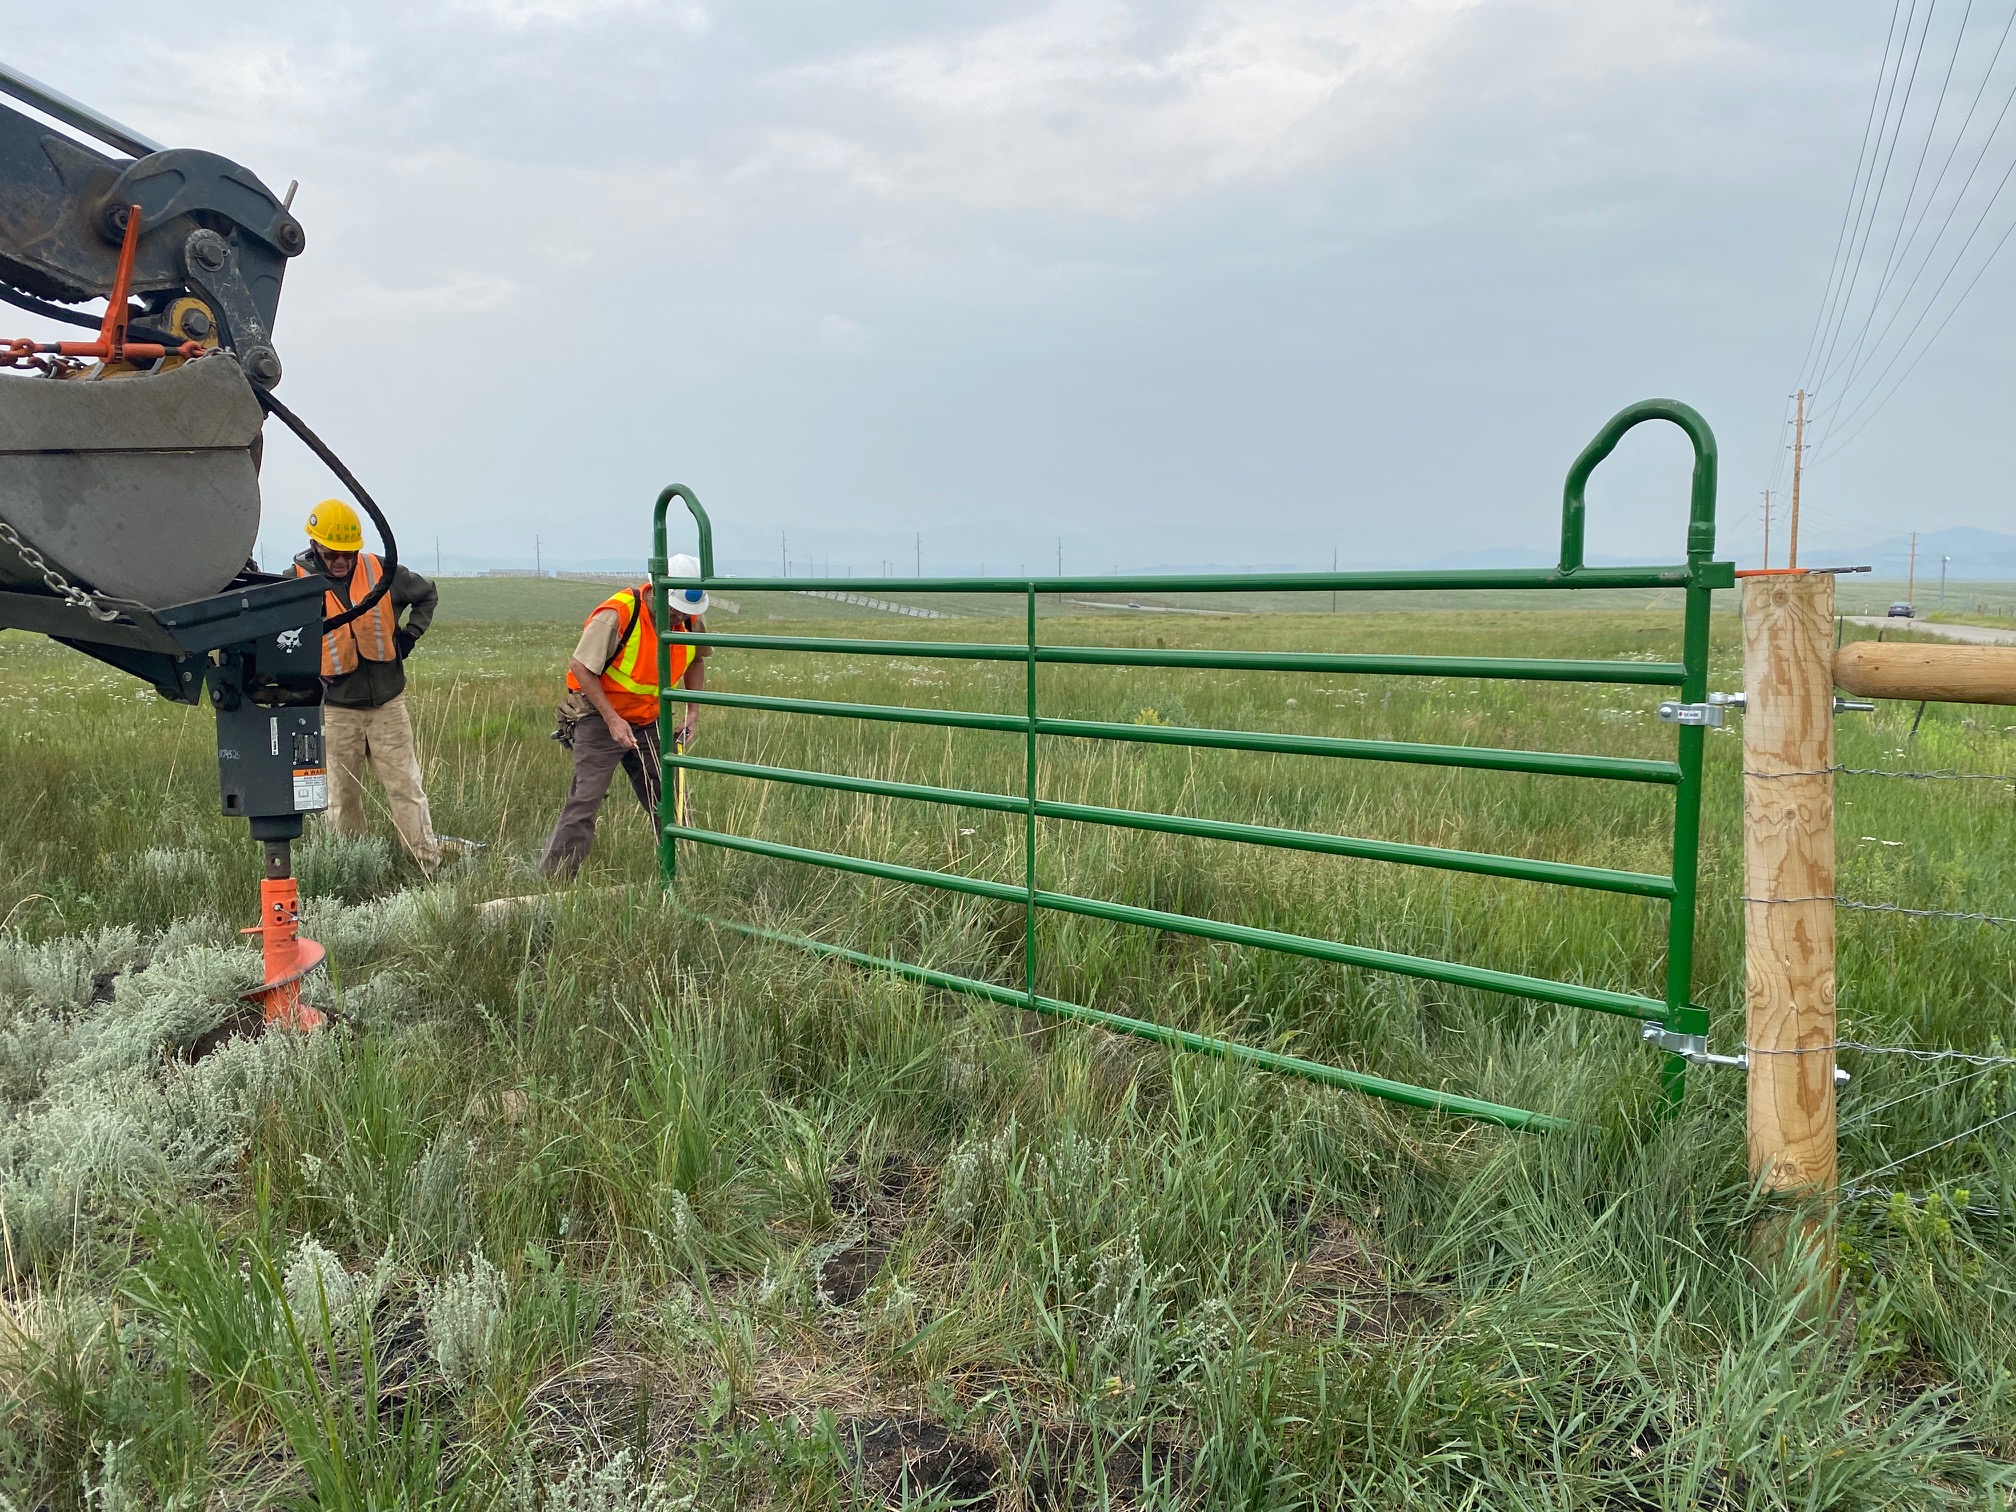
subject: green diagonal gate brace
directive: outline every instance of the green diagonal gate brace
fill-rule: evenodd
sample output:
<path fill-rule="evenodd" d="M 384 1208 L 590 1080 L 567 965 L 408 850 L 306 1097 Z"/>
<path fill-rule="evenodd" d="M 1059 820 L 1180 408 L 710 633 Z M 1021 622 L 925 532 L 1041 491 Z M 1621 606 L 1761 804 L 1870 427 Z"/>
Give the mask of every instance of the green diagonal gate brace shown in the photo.
<path fill-rule="evenodd" d="M 1564 486 L 1559 564 L 1552 569 L 1029 578 L 733 578 L 739 591 L 944 592 L 1021 595 L 1026 604 L 1026 635 L 1019 645 L 665 631 L 668 588 L 730 586 L 714 572 L 711 522 L 691 489 L 672 484 L 656 499 L 651 570 L 662 686 L 669 682 L 670 645 L 703 643 L 714 648 L 1022 663 L 1026 712 L 1009 715 L 858 704 L 705 690 L 666 699 L 660 712 L 665 792 L 678 769 L 1025 816 L 1025 875 L 1019 886 L 664 822 L 658 856 L 668 890 L 675 882 L 680 840 L 1021 905 L 1024 917 L 1024 984 L 1014 988 L 721 918 L 705 922 L 929 985 L 1424 1108 L 1532 1131 L 1567 1127 L 1554 1116 L 1409 1084 L 1040 995 L 1035 923 L 1039 910 L 1074 914 L 1637 1019 L 1682 1036 L 1705 1036 L 1709 1017 L 1691 1001 L 1704 727 L 1682 723 L 1673 761 L 1049 718 L 1038 707 L 1041 664 L 1304 672 L 1575 682 L 1673 688 L 1685 704 L 1705 701 L 1711 592 L 1733 586 L 1733 564 L 1714 561 L 1717 448 L 1708 424 L 1689 405 L 1650 399 L 1614 415 L 1573 463 Z M 1560 885 L 1665 900 L 1669 915 L 1663 991 L 1655 998 L 1050 891 L 1037 886 L 1037 820 L 1072 821 Z M 1652 874 L 1051 800 L 1038 791 L 1038 753 L 1044 738 L 1136 742 L 1565 776 L 1668 786 L 1675 796 L 1670 873 Z M 1053 646 L 1038 641 L 1035 597 L 1040 592 L 1177 593 L 1274 590 L 1377 591 L 1675 589 L 1685 593 L 1680 663 Z M 1025 791 L 998 794 L 674 753 L 673 702 L 1024 735 Z M 1672 566 L 1590 568 L 1584 564 L 1585 487 L 1591 474 L 1633 427 L 1657 419 L 1679 426 L 1694 448 L 1685 562 Z M 667 509 L 678 498 L 697 525 L 700 577 L 668 578 Z M 1668 1054 L 1661 1075 L 1669 1098 L 1680 1096 L 1687 1062 Z"/>

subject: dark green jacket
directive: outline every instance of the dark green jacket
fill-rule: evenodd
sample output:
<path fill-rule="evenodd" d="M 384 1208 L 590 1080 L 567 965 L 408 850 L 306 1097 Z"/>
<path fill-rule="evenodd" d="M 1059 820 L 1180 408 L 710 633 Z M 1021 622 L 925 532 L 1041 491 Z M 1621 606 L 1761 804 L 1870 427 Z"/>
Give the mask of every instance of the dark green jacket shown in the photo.
<path fill-rule="evenodd" d="M 395 617 L 403 619 L 395 638 L 401 656 L 393 662 L 360 661 L 355 670 L 338 678 L 324 678 L 324 702 L 334 707 L 377 709 L 405 691 L 404 658 L 431 624 L 438 600 L 438 590 L 433 582 L 402 564 L 396 569 L 389 589 Z M 312 545 L 293 560 L 306 571 L 319 574 L 323 569 Z M 347 585 L 338 585 L 335 590 L 338 600 L 347 604 Z"/>

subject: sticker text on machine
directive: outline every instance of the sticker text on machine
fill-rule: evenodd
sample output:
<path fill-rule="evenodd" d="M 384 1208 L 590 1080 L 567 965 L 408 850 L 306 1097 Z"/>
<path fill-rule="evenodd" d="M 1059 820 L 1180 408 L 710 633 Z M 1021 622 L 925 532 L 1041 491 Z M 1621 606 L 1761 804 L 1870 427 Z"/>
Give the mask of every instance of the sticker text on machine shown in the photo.
<path fill-rule="evenodd" d="M 326 811 L 328 805 L 328 778 L 325 768 L 296 768 L 293 772 L 293 806 L 296 812 Z"/>

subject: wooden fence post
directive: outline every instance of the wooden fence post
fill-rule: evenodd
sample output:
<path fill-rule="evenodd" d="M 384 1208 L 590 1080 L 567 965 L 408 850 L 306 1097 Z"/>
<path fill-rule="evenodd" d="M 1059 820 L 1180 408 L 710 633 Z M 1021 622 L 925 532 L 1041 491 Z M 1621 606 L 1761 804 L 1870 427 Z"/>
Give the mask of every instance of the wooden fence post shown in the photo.
<path fill-rule="evenodd" d="M 1750 1169 L 1768 1191 L 1831 1192 L 1837 1181 L 1835 1079 L 1836 1006 L 1833 655 L 1834 578 L 1827 574 L 1789 574 L 1749 577 L 1742 584 L 1745 713 L 1743 722 L 1748 1142 Z"/>

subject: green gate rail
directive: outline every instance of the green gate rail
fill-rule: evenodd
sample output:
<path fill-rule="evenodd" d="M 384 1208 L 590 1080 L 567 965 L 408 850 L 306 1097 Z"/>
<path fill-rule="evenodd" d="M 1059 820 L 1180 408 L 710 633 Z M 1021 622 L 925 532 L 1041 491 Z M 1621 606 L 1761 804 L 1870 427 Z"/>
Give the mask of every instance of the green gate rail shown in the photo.
<path fill-rule="evenodd" d="M 1023 664 L 1026 710 L 1020 715 L 885 706 L 705 690 L 666 699 L 660 718 L 666 792 L 676 769 L 1024 816 L 1024 870 L 1017 885 L 664 822 L 658 856 L 668 890 L 674 887 L 680 841 L 1016 904 L 1024 910 L 1023 984 L 1018 989 L 723 918 L 705 922 L 937 987 L 1428 1109 L 1533 1131 L 1567 1128 L 1562 1118 L 1371 1075 L 1041 995 L 1036 930 L 1038 911 L 1073 914 L 1631 1018 L 1664 1031 L 1663 1042 L 1705 1044 L 1709 1016 L 1692 998 L 1704 727 L 1680 724 L 1673 761 L 1044 717 L 1039 708 L 1039 668 L 1046 664 L 1505 679 L 1673 688 L 1682 703 L 1705 702 L 1711 592 L 1733 586 L 1733 564 L 1713 561 L 1717 457 L 1713 433 L 1695 409 L 1671 400 L 1645 400 L 1614 415 L 1573 463 L 1564 486 L 1559 564 L 1553 568 L 1472 571 L 1155 575 L 1031 578 L 721 578 L 715 574 L 711 522 L 692 490 L 666 487 L 655 501 L 651 568 L 656 624 L 666 626 L 669 587 L 733 587 L 739 591 L 946 592 L 1021 595 L 1027 633 L 1020 643 L 974 643 L 661 631 L 660 684 L 668 683 L 671 645 Z M 1045 819 L 1211 839 L 1661 899 L 1668 904 L 1667 952 L 1660 995 L 1633 994 L 1046 890 L 1037 885 L 1037 826 Z M 1668 786 L 1674 791 L 1671 870 L 1654 874 L 1045 799 L 1039 788 L 1039 744 L 1046 739 L 1119 741 L 1528 773 Z M 1043 644 L 1036 633 L 1038 592 L 1180 593 L 1271 590 L 1381 591 L 1661 589 L 1684 590 L 1682 659 L 1679 663 L 1094 647 Z M 672 704 L 679 701 L 770 712 L 1023 734 L 1024 792 L 992 793 L 675 753 Z M 1685 563 L 1674 566 L 1591 568 L 1584 563 L 1585 490 L 1590 475 L 1634 426 L 1657 419 L 1680 427 L 1694 447 Z M 676 497 L 697 526 L 700 577 L 668 578 L 667 510 Z M 1668 1097 L 1680 1096 L 1687 1060 L 1668 1053 L 1661 1075 Z"/>

